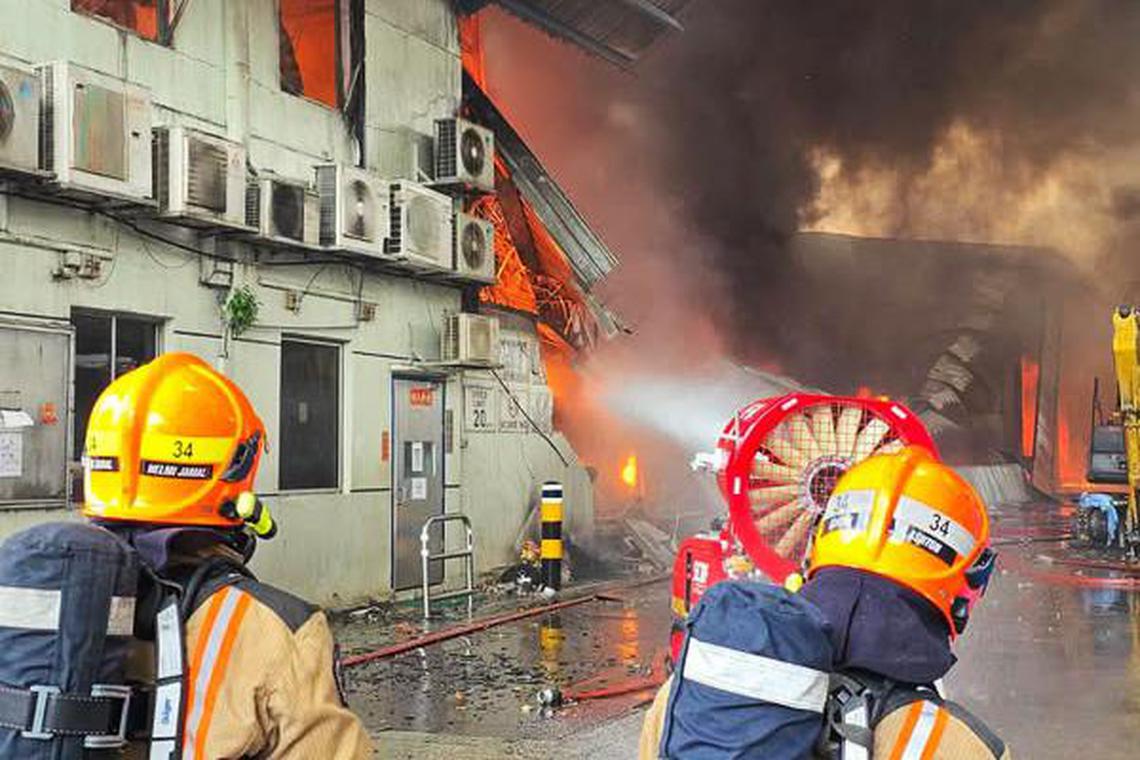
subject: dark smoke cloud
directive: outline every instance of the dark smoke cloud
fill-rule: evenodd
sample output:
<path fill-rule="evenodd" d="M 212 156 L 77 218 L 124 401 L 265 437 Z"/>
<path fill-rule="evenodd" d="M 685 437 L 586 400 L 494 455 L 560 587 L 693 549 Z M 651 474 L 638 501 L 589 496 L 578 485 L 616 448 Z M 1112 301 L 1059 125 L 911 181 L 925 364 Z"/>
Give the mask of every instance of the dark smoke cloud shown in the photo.
<path fill-rule="evenodd" d="M 970 404 L 994 412 L 1012 362 L 1040 349 L 1044 306 L 1076 291 L 1092 305 L 1073 324 L 1074 341 L 1088 343 L 1073 387 L 1090 388 L 1096 360 L 1108 362 L 1104 330 L 1107 308 L 1131 288 L 1140 296 L 1140 165 L 1129 171 L 1120 151 L 1140 145 L 1140 3 L 1081 0 L 692 0 L 684 16 L 685 33 L 664 37 L 629 74 L 548 37 L 492 7 L 483 13 L 491 94 L 623 262 L 602 286 L 600 295 L 638 330 L 634 337 L 602 346 L 584 361 L 600 386 L 640 388 L 641 378 L 659 375 L 675 384 L 674 401 L 719 393 L 704 377 L 719 375 L 722 359 L 772 369 L 831 392 L 852 392 L 861 384 L 900 398 L 917 395 L 930 371 L 984 309 L 970 305 L 990 273 L 1015 275 L 1007 309 L 993 313 L 995 328 L 980 350 Z M 1111 298 L 1076 288 L 1066 267 L 1036 263 L 1038 251 L 864 241 L 795 234 L 816 220 L 823 189 L 815 159 L 821 150 L 841 160 L 844 177 L 860 193 L 863 172 L 890 178 L 887 219 L 872 234 L 984 242 L 1053 243 L 1047 234 L 1028 240 L 999 234 L 1005 207 L 1072 164 L 1112 169 L 1077 208 L 1113 230 L 1102 253 L 1111 264 Z M 635 448 L 649 459 L 647 436 L 599 425 L 595 415 L 583 412 L 570 436 L 577 448 L 602 467 Z M 948 187 L 929 176 L 950 133 L 962 127 L 984 139 L 984 172 L 952 176 Z M 1037 214 L 1064 228 L 1069 210 L 1047 206 Z M 1074 431 L 1084 430 L 1088 400 L 1074 397 Z M 675 466 L 683 456 L 670 448 L 659 457 Z M 990 268 L 988 255 L 1005 262 Z"/>
<path fill-rule="evenodd" d="M 1032 185 L 1060 159 L 1074 154 L 1093 155 L 1136 142 L 1139 125 L 1140 4 L 1110 0 L 923 0 L 800 0 L 698 0 L 690 5 L 684 35 L 667 41 L 637 74 L 652 90 L 650 110 L 659 115 L 673 192 L 685 196 L 693 223 L 719 244 L 709 249 L 729 288 L 733 313 L 749 315 L 748 323 L 770 323 L 773 329 L 733 330 L 734 347 L 746 356 L 781 351 L 797 337 L 787 326 L 799 294 L 786 248 L 789 237 L 810 218 L 818 181 L 810 153 L 823 147 L 842 159 L 845 173 L 872 167 L 897 171 L 897 234 L 908 234 L 907 184 L 929 168 L 938 142 L 954 124 L 963 124 L 997 141 L 998 175 L 1006 189 Z M 1135 191 L 1117 193 L 1114 212 L 1123 216 L 1135 213 Z"/>

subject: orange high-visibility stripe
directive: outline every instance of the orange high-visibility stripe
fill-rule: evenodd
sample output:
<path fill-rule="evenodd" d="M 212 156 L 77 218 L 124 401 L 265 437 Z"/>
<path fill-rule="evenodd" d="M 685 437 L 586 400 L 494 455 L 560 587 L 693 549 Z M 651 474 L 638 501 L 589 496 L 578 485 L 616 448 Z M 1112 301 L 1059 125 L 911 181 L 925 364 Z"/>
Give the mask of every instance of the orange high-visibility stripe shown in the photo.
<path fill-rule="evenodd" d="M 226 629 L 219 652 L 212 668 L 206 693 L 204 707 L 196 733 L 195 740 L 194 757 L 205 758 L 205 745 L 218 694 L 233 646 L 243 618 L 251 603 L 252 597 L 248 594 L 230 589 L 235 593 L 240 595 Z"/>
<path fill-rule="evenodd" d="M 933 760 L 936 750 L 940 744 L 941 738 L 949 719 L 948 711 L 943 708 L 939 708 L 936 715 L 935 722 L 920 760 Z"/>
<path fill-rule="evenodd" d="M 200 630 L 199 636 L 188 664 L 187 690 L 184 704 L 188 706 L 193 704 L 195 675 L 199 671 L 209 637 L 209 633 L 212 628 L 220 610 L 224 594 L 216 593 L 209 599 L 206 613 L 206 617 Z M 189 717 L 189 710 L 186 708 L 185 715 Z"/>
<path fill-rule="evenodd" d="M 920 700 L 913 703 L 908 710 L 906 718 L 890 755 L 889 760 L 901 760 L 903 754 L 905 750 L 922 711 L 923 701 Z"/>

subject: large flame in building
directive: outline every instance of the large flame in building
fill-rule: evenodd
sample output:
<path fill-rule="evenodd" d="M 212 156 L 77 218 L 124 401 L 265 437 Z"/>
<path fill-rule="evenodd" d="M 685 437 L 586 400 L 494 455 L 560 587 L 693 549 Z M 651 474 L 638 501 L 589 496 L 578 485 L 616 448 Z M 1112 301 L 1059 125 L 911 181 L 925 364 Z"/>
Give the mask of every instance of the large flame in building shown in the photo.
<path fill-rule="evenodd" d="M 638 460 L 636 454 L 630 454 L 626 459 L 620 471 L 620 476 L 623 483 L 632 491 L 637 491 L 640 482 L 638 466 Z"/>

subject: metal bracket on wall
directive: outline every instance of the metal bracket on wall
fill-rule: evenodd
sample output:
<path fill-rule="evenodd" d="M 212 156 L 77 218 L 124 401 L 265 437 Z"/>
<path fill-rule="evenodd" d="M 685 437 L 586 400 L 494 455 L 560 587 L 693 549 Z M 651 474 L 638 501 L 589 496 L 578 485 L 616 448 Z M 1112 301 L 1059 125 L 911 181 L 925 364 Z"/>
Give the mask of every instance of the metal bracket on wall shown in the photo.
<path fill-rule="evenodd" d="M 56 280 L 85 279 L 93 280 L 98 279 L 103 275 L 104 267 L 104 258 L 96 255 L 77 250 L 64 250 L 58 252 L 58 265 L 52 272 L 52 278 Z"/>
<path fill-rule="evenodd" d="M 202 286 L 209 288 L 230 289 L 234 283 L 235 261 L 202 256 L 199 259 L 199 281 Z"/>

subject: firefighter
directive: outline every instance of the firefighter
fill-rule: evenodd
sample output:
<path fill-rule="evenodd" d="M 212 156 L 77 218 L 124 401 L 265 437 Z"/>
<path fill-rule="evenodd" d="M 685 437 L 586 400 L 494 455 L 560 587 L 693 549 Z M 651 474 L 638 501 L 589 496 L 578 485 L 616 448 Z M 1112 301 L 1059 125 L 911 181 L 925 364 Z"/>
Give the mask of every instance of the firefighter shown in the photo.
<path fill-rule="evenodd" d="M 184 759 L 245 757 L 354 758 L 370 756 L 370 742 L 359 720 L 344 704 L 334 670 L 334 644 L 326 617 L 320 609 L 257 580 L 244 568 L 253 553 L 255 536 L 268 537 L 276 530 L 271 517 L 251 491 L 266 440 L 266 429 L 241 389 L 195 356 L 177 353 L 164 355 L 116 380 L 101 395 L 93 408 L 86 436 L 84 515 L 126 539 L 156 576 L 181 587 L 187 672 L 181 729 Z"/>
<path fill-rule="evenodd" d="M 899 453 L 875 456 L 855 466 L 840 480 L 819 523 L 807 563 L 806 581 L 797 592 L 819 610 L 828 626 L 834 658 L 829 695 L 823 715 L 824 737 L 833 741 L 818 751 L 821 757 L 899 758 L 1000 760 L 1011 756 L 1002 741 L 966 709 L 939 696 L 934 686 L 956 662 L 950 644 L 965 628 L 974 604 L 984 591 L 997 559 L 988 545 L 989 529 L 985 507 L 972 487 L 952 470 L 921 449 L 909 448 Z M 662 731 L 669 710 L 672 679 L 684 678 L 684 660 L 678 673 L 660 690 L 643 723 L 639 755 L 644 760 L 659 757 Z M 841 705 L 869 705 L 854 731 Z M 843 735 L 865 739 L 860 743 L 844 742 Z"/>

